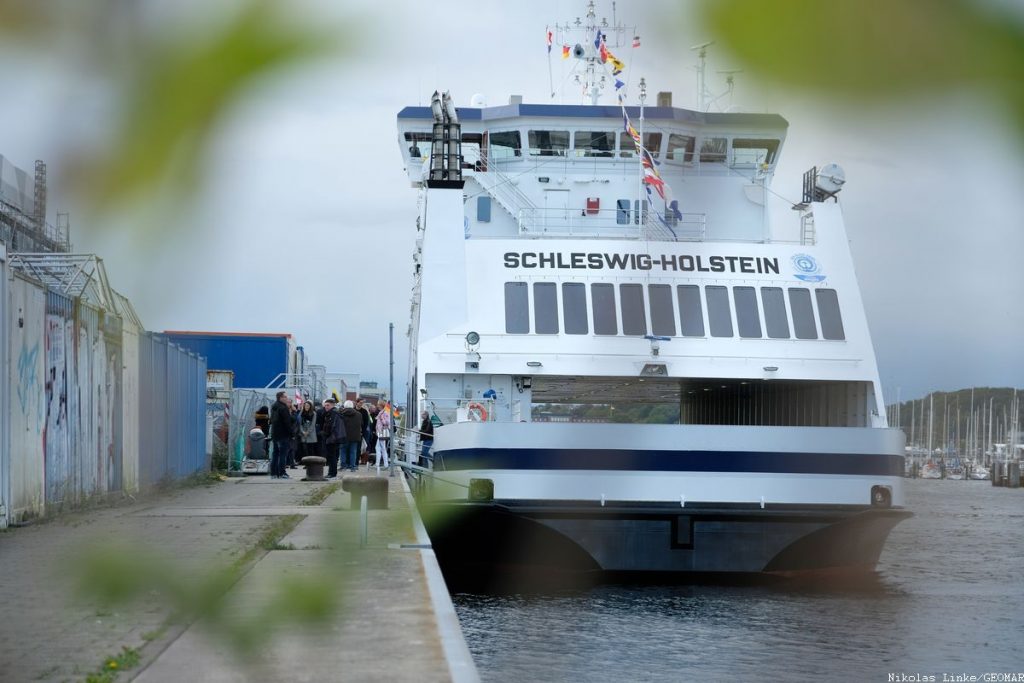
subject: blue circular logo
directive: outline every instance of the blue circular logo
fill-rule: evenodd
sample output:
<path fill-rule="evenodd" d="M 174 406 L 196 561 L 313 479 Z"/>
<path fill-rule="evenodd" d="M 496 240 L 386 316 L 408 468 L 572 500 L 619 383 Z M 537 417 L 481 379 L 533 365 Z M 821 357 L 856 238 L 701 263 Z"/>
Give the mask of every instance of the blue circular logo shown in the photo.
<path fill-rule="evenodd" d="M 820 266 L 814 257 L 808 254 L 795 254 L 792 258 L 793 265 L 796 271 L 795 277 L 806 282 L 819 282 L 825 279 L 825 275 L 820 274 Z"/>

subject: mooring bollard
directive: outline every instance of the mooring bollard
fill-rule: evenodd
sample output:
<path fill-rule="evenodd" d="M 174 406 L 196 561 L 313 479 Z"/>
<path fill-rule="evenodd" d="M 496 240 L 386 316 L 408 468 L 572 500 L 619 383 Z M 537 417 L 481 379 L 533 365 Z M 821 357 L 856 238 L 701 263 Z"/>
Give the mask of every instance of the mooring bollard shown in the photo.
<path fill-rule="evenodd" d="M 368 507 L 367 496 L 362 496 L 360 502 L 360 547 L 364 549 L 367 545 L 368 533 Z"/>
<path fill-rule="evenodd" d="M 306 481 L 325 481 L 323 470 L 326 463 L 326 459 L 319 456 L 307 456 L 302 458 L 301 463 L 306 469 L 306 476 L 301 480 Z"/>

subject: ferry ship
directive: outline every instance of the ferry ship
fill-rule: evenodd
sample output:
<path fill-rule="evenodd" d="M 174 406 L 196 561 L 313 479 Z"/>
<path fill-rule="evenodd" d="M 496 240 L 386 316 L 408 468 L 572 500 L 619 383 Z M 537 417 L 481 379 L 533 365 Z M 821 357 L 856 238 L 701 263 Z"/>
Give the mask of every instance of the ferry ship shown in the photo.
<path fill-rule="evenodd" d="M 805 573 L 872 571 L 891 528 L 908 516 L 902 491 L 904 437 L 887 424 L 878 372 L 838 196 L 845 180 L 838 165 L 809 170 L 792 222 L 774 225 L 769 216 L 770 183 L 784 147 L 788 123 L 775 114 L 720 113 L 672 106 L 666 93 L 651 107 L 642 88 L 633 102 L 600 105 L 602 76 L 610 91 L 634 32 L 619 24 L 603 26 L 591 3 L 584 20 L 550 30 L 547 38 L 577 61 L 589 104 L 530 104 L 513 95 L 505 105 L 489 106 L 477 95 L 467 108 L 436 92 L 430 107 L 408 106 L 397 115 L 398 139 L 409 183 L 420 192 L 410 339 L 409 429 L 424 412 L 435 425 L 430 467 L 418 480 L 418 502 L 444 572 L 470 575 L 497 567 L 579 572 L 801 575 Z"/>

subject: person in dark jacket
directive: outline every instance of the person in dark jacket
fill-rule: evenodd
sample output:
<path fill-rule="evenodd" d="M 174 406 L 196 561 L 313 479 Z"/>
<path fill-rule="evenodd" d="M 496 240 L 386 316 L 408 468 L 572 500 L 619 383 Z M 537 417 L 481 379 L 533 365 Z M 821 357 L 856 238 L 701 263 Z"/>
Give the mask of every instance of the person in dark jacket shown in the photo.
<path fill-rule="evenodd" d="M 419 428 L 421 443 L 421 451 L 419 465 L 427 469 L 429 461 L 428 456 L 433 444 L 434 427 L 428 412 L 425 409 L 421 414 L 422 421 Z"/>
<path fill-rule="evenodd" d="M 362 419 L 362 423 L 361 449 L 364 441 L 367 447 L 360 452 L 360 459 L 365 458 L 367 465 L 369 460 L 369 444 L 371 432 L 372 421 L 372 417 L 367 406 L 365 404 L 362 398 L 356 400 L 354 407 L 361 415 Z"/>
<path fill-rule="evenodd" d="M 328 468 L 327 480 L 337 476 L 338 470 L 339 448 L 345 437 L 344 423 L 335 407 L 336 403 L 333 398 L 329 398 L 324 401 L 321 416 L 321 428 L 319 432 L 319 441 L 322 445 L 322 455 L 327 460 Z"/>
<path fill-rule="evenodd" d="M 286 391 L 279 391 L 276 395 L 276 400 L 272 407 L 270 420 L 271 436 L 273 443 L 273 451 L 271 461 L 271 478 L 290 478 L 286 472 L 285 467 L 293 440 L 295 429 L 295 422 L 291 411 L 290 400 Z"/>
<path fill-rule="evenodd" d="M 347 400 L 339 414 L 345 425 L 346 442 L 342 446 L 342 456 L 343 466 L 352 471 L 356 471 L 363 434 L 363 417 L 361 412 L 355 409 L 353 401 Z"/>

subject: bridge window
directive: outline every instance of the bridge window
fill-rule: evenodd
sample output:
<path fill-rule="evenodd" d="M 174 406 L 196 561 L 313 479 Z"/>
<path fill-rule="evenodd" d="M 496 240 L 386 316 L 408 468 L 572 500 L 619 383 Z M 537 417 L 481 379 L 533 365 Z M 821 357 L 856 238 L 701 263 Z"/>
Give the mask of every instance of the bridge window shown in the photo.
<path fill-rule="evenodd" d="M 756 294 L 754 287 L 733 287 L 733 293 L 735 302 L 738 330 L 740 338 L 761 338 L 762 334 Z"/>
<path fill-rule="evenodd" d="M 628 335 L 647 335 L 646 310 L 642 284 L 621 284 L 620 289 L 620 298 L 622 314 L 623 334 Z"/>
<path fill-rule="evenodd" d="M 642 134 L 643 146 L 654 158 L 658 158 L 660 154 L 660 149 L 662 141 L 662 133 L 658 132 L 646 132 Z M 632 137 L 627 132 L 623 131 L 619 133 L 619 139 L 620 157 L 635 157 L 636 153 L 635 144 Z"/>
<path fill-rule="evenodd" d="M 566 334 L 587 334 L 589 330 L 587 317 L 585 284 L 581 283 L 562 283 L 562 289 L 564 328 Z"/>
<path fill-rule="evenodd" d="M 615 301 L 614 285 L 606 283 L 596 283 L 591 285 L 591 295 L 594 325 L 594 333 L 600 335 L 616 335 L 618 330 Z"/>
<path fill-rule="evenodd" d="M 692 162 L 695 146 L 695 138 L 691 136 L 673 133 L 669 135 L 667 159 L 682 162 Z"/>
<path fill-rule="evenodd" d="M 761 293 L 768 338 L 779 339 L 790 339 L 790 333 L 783 292 L 780 287 L 761 287 Z"/>
<path fill-rule="evenodd" d="M 501 131 L 497 132 L 489 132 L 488 138 L 490 147 L 489 158 L 497 160 L 501 160 L 521 156 L 521 139 L 519 131 Z"/>
<path fill-rule="evenodd" d="M 753 166 L 765 163 L 770 164 L 774 162 L 780 141 L 775 139 L 749 139 L 737 138 L 732 141 L 734 166 Z"/>
<path fill-rule="evenodd" d="M 725 286 L 709 286 L 705 288 L 708 311 L 710 331 L 712 337 L 733 337 L 733 331 L 728 291 Z"/>
<path fill-rule="evenodd" d="M 726 160 L 727 146 L 727 138 L 721 137 L 708 137 L 702 139 L 700 154 L 700 162 L 723 162 Z"/>
<path fill-rule="evenodd" d="M 533 293 L 534 297 L 534 311 L 535 333 L 540 334 L 557 334 L 559 330 L 556 283 L 534 283 Z"/>
<path fill-rule="evenodd" d="M 789 288 L 790 307 L 792 314 L 794 331 L 797 339 L 817 339 L 818 335 L 809 290 L 805 288 Z"/>
<path fill-rule="evenodd" d="M 845 335 L 840 310 L 838 303 L 836 291 L 832 289 L 817 289 L 815 292 L 816 296 L 823 338 L 829 340 L 845 340 Z"/>
<path fill-rule="evenodd" d="M 659 336 L 676 336 L 675 316 L 672 299 L 672 289 L 670 285 L 653 285 L 648 285 L 648 293 L 650 301 L 651 322 L 652 334 Z"/>
<path fill-rule="evenodd" d="M 576 156 L 599 157 L 609 157 L 613 156 L 615 141 L 614 133 L 602 131 L 576 131 L 573 136 L 575 152 Z"/>
<path fill-rule="evenodd" d="M 569 143 L 570 139 L 568 131 L 528 130 L 529 155 L 534 156 L 565 156 L 569 147 Z"/>
<path fill-rule="evenodd" d="M 513 334 L 529 334 L 529 316 L 528 287 L 526 282 L 505 282 L 505 311 L 506 333 Z"/>
<path fill-rule="evenodd" d="M 698 285 L 678 285 L 677 291 L 680 315 L 680 328 L 682 336 L 695 337 L 705 337 L 705 332 L 700 291 Z"/>
<path fill-rule="evenodd" d="M 408 149 L 411 158 L 424 158 L 428 156 L 430 152 L 432 137 L 432 133 L 428 132 L 404 132 L 404 140 L 409 143 Z"/>

